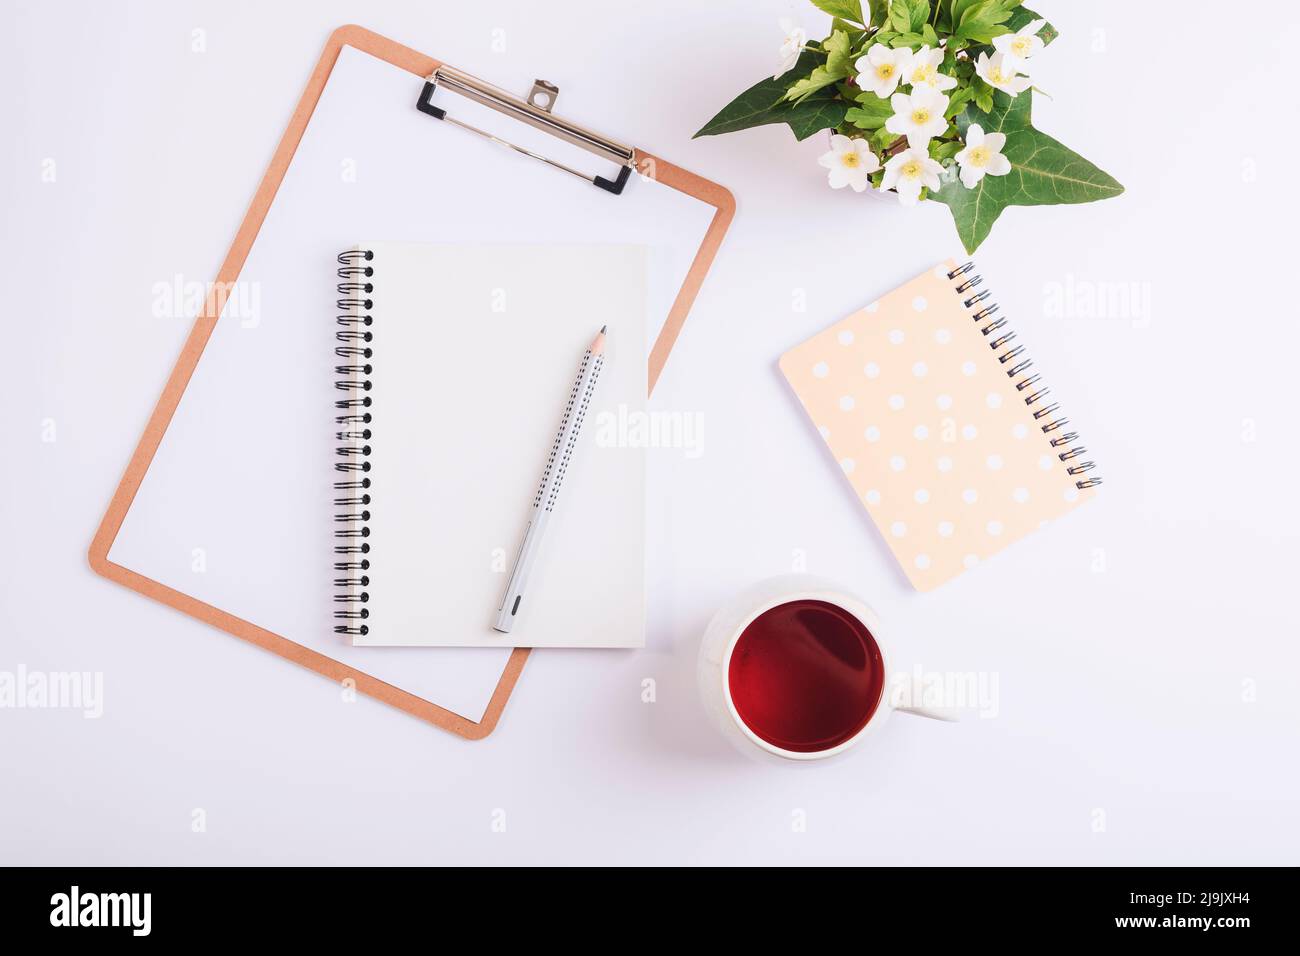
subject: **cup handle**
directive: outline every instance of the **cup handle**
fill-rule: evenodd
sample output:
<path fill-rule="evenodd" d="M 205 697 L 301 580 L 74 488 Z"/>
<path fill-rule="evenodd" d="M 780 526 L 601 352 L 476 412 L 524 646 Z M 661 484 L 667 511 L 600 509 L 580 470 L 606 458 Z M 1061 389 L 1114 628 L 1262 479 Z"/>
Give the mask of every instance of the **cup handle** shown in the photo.
<path fill-rule="evenodd" d="M 925 694 L 922 680 L 910 671 L 902 671 L 894 675 L 890 689 L 890 704 L 894 711 L 946 722 L 957 722 L 960 718 L 956 708 L 925 703 Z"/>
<path fill-rule="evenodd" d="M 961 717 L 953 710 L 948 708 L 932 707 L 899 707 L 893 708 L 897 712 L 909 714 L 947 722 L 958 722 Z"/>

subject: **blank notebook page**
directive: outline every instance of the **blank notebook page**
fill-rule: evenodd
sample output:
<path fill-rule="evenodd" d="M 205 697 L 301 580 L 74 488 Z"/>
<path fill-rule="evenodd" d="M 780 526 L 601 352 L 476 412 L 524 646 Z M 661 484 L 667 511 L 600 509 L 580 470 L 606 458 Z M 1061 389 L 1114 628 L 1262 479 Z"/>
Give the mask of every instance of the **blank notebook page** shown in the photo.
<path fill-rule="evenodd" d="M 367 634 L 353 638 L 356 644 L 395 645 L 638 647 L 644 644 L 645 450 L 621 440 L 617 422 L 645 414 L 646 392 L 645 249 L 626 245 L 435 244 L 364 242 L 358 248 L 371 252 L 372 354 L 369 456 L 371 486 L 363 524 L 368 533 Z M 608 325 L 605 360 L 514 629 L 506 635 L 491 627 L 528 520 L 534 497 L 584 352 L 600 328 Z"/>
<path fill-rule="evenodd" d="M 965 303 L 980 290 L 957 291 L 967 276 L 948 277 L 958 266 L 951 262 L 938 266 L 785 353 L 779 364 L 842 470 L 915 588 L 929 591 L 1071 509 L 1096 490 L 1078 487 L 1088 476 L 1069 472 L 1080 461 L 1060 458 L 1070 446 L 1050 444 L 1065 432 L 1042 430 L 1064 415 L 1034 416 L 1051 402 L 1048 398 L 1030 405 L 1025 400 L 1047 385 L 1047 378 L 1018 389 L 1037 368 L 1016 376 L 1007 374 L 1028 359 L 1023 353 L 1002 361 L 1016 342 L 990 347 L 1012 330 L 1005 326 L 983 333 L 996 318 L 976 319 L 982 307 Z"/>

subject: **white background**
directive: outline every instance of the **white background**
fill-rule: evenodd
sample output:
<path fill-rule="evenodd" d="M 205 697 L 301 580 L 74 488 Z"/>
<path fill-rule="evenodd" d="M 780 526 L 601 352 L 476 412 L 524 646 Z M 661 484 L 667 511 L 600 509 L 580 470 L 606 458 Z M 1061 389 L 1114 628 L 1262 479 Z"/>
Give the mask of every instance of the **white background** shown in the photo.
<path fill-rule="evenodd" d="M 1036 62 L 1035 123 L 1116 175 L 1128 192 L 1099 205 L 1009 210 L 979 254 L 979 265 L 1083 435 L 1107 482 L 1099 499 L 929 596 L 911 591 L 775 370 L 781 351 L 960 248 L 944 207 L 908 210 L 824 185 L 819 139 L 798 145 L 783 126 L 691 142 L 690 135 L 735 94 L 774 69 L 783 15 L 822 35 L 827 18 L 799 2 L 355 4 L 175 3 L 70 5 L 4 1 L 0 54 L 0 179 L 6 326 L 0 670 L 103 671 L 106 709 L 98 721 L 67 710 L 0 710 L 0 860 L 31 863 L 1082 863 L 1295 863 L 1300 654 L 1293 595 L 1300 531 L 1295 483 L 1296 309 L 1290 41 L 1299 25 L 1291 4 L 1256 3 L 1220 49 L 1221 4 L 1039 3 L 1063 35 Z M 538 74 L 561 86 L 560 111 L 729 186 L 740 212 L 658 389 L 657 402 L 704 417 L 704 455 L 651 455 L 650 627 L 644 652 L 541 651 L 532 656 L 495 736 L 468 744 L 369 700 L 345 705 L 331 684 L 92 575 L 83 555 L 189 327 L 150 314 L 154 282 L 213 277 L 329 31 L 352 20 L 522 93 Z M 809 571 L 839 579 L 877 608 L 893 646 L 922 666 L 997 675 L 997 717 L 947 725 L 900 716 L 847 760 L 803 769 L 747 762 L 708 727 L 694 684 L 697 639 L 714 608 L 738 588 L 805 560 Z M 1089 315 L 1085 291 L 1134 283 L 1148 305 L 1135 314 Z M 192 52 L 193 30 L 206 30 L 206 52 Z M 207 832 L 191 831 L 194 810 L 206 812 Z M 656 702 L 642 702 L 643 680 L 655 680 Z"/>

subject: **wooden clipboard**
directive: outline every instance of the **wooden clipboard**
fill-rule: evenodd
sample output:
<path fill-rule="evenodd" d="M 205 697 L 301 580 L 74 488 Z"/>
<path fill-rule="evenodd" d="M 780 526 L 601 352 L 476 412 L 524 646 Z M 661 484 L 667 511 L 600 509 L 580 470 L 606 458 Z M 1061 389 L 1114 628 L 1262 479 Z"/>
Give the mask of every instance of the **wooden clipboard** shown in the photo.
<path fill-rule="evenodd" d="M 497 725 L 530 651 L 513 649 L 480 721 L 474 722 L 443 707 L 109 560 L 109 553 L 220 316 L 221 302 L 215 293 L 210 296 L 194 324 L 90 546 L 88 557 L 91 568 L 102 576 L 338 682 L 352 680 L 357 690 L 469 740 L 484 739 Z M 240 274 L 343 47 L 350 46 L 420 77 L 432 77 L 444 63 L 356 25 L 347 25 L 332 32 L 216 278 L 213 289 L 230 288 Z M 654 388 L 734 214 L 734 200 L 729 190 L 638 148 L 633 151 L 632 164 L 643 176 L 713 206 L 715 213 L 648 357 L 648 389 Z"/>

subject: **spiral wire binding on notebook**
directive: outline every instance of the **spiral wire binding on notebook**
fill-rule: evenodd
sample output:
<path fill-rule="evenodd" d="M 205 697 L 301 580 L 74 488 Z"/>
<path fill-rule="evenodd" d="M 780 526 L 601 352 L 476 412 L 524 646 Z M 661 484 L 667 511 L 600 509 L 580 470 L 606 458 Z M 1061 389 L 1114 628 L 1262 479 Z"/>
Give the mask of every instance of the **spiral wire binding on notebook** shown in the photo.
<path fill-rule="evenodd" d="M 987 289 L 963 299 L 964 308 L 975 310 L 971 317 L 980 325 L 980 330 L 999 361 L 1005 368 L 1006 374 L 1012 379 L 1018 392 L 1030 391 L 1024 401 L 1059 459 L 1066 464 L 1068 473 L 1077 479 L 1074 485 L 1081 490 L 1102 485 L 1101 477 L 1079 477 L 1096 468 L 1093 461 L 1075 462 L 1087 450 L 1084 446 L 1071 444 L 1078 439 L 1078 433 L 1073 431 L 1056 434 L 1070 421 L 1060 414 L 1060 403 L 1053 402 L 1034 408 L 1051 390 L 1046 387 L 1035 387 L 1042 381 L 1039 373 L 1026 374 L 1032 368 L 1033 362 L 1026 357 L 1024 345 L 1010 345 L 1017 335 L 1006 329 L 1007 319 L 998 315 L 999 305 L 987 302 L 991 294 Z M 978 274 L 964 279 L 974 268 L 974 262 L 968 262 L 947 274 L 949 280 L 959 280 L 954 291 L 963 296 L 982 285 L 983 279 Z"/>
<path fill-rule="evenodd" d="M 371 497 L 370 458 L 371 390 L 373 339 L 373 251 L 354 249 L 338 254 L 337 317 L 335 356 L 344 362 L 335 366 L 335 388 L 347 395 L 335 401 L 338 448 L 334 469 L 340 478 L 334 482 L 336 514 L 334 571 L 344 574 L 334 580 L 336 609 L 333 616 L 345 622 L 334 626 L 334 633 L 361 636 L 368 634 L 368 593 L 370 561 L 369 526 Z"/>

